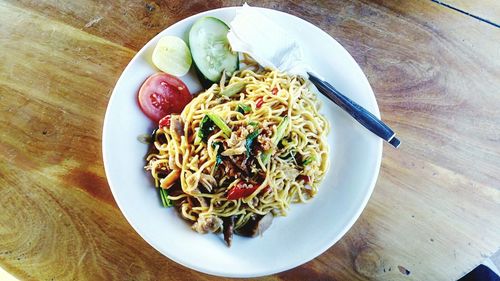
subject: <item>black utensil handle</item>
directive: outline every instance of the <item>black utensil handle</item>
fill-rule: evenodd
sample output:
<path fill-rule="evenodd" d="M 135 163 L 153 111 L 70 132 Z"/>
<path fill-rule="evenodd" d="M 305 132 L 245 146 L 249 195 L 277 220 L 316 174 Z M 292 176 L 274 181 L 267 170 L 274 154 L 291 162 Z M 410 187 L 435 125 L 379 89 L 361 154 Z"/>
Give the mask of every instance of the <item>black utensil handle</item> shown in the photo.
<path fill-rule="evenodd" d="M 395 134 L 392 129 L 367 110 L 342 94 L 327 82 L 320 79 L 308 72 L 311 81 L 318 89 L 322 93 L 328 98 L 343 109 L 369 130 L 378 136 L 387 141 L 396 148 L 399 146 L 400 142 L 395 136 Z"/>

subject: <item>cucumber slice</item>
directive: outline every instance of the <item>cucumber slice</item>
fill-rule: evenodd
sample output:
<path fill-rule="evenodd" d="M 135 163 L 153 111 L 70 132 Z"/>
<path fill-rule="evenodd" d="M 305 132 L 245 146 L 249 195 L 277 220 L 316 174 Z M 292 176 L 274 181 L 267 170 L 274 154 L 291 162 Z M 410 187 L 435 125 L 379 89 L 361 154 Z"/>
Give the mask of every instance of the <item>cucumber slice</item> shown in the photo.
<path fill-rule="evenodd" d="M 152 58 L 153 64 L 159 69 L 164 72 L 175 76 L 180 77 L 186 74 L 189 70 L 191 66 L 192 62 L 191 53 L 187 45 L 181 38 L 174 36 L 165 36 L 160 39 L 155 47 L 153 51 Z"/>
<path fill-rule="evenodd" d="M 201 80 L 207 79 L 213 83 L 217 83 L 221 78 L 223 70 L 230 75 L 238 68 L 238 57 L 237 53 L 231 51 L 229 43 L 227 39 L 227 35 L 229 28 L 225 23 L 218 19 L 213 17 L 203 17 L 194 23 L 189 33 L 189 44 L 194 62 L 199 73 L 203 76 Z"/>

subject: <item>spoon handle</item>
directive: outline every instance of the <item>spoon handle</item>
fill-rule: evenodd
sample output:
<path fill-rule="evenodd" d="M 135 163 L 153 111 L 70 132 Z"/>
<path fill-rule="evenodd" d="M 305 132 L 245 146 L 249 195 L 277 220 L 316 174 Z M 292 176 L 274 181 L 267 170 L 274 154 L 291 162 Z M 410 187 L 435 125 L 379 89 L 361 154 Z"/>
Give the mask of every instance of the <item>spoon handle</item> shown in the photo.
<path fill-rule="evenodd" d="M 367 110 L 342 94 L 329 83 L 318 78 L 312 74 L 308 72 L 310 81 L 317 87 L 319 91 L 349 114 L 367 129 L 392 145 L 393 147 L 398 148 L 401 143 L 392 129 Z"/>

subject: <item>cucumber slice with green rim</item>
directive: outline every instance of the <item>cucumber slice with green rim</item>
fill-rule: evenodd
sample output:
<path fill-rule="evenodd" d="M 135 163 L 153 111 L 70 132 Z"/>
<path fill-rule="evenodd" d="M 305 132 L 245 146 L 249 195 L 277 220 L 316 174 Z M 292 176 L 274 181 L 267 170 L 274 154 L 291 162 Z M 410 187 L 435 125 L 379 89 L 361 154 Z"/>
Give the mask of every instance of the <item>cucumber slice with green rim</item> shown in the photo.
<path fill-rule="evenodd" d="M 192 59 L 190 51 L 187 45 L 181 38 L 174 36 L 165 36 L 160 38 L 157 44 L 154 49 L 152 56 L 152 60 L 154 65 L 162 71 L 169 74 L 179 77 L 183 76 L 188 72 L 190 68 L 192 63 Z"/>
<path fill-rule="evenodd" d="M 229 28 L 225 23 L 218 19 L 213 17 L 203 17 L 194 23 L 189 33 L 189 44 L 194 62 L 201 77 L 202 84 L 207 85 L 205 79 L 213 83 L 217 83 L 221 78 L 223 70 L 230 75 L 238 69 L 238 54 L 231 51 L 227 36 Z"/>

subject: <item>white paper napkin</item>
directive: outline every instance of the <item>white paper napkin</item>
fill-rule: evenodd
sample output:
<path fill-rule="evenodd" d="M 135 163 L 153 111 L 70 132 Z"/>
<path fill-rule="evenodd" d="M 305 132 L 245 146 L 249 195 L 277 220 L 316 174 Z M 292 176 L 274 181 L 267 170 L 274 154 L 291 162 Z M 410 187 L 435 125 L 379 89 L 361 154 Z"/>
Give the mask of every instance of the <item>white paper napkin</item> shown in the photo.
<path fill-rule="evenodd" d="M 292 75 L 300 75 L 306 78 L 308 77 L 307 72 L 309 69 L 304 60 L 302 50 L 297 41 L 281 27 L 265 16 L 257 9 L 251 7 L 245 3 L 242 8 L 238 11 L 236 16 L 230 23 L 230 30 L 227 36 L 232 49 L 238 52 L 247 53 L 261 65 L 273 69 L 277 69 Z"/>

